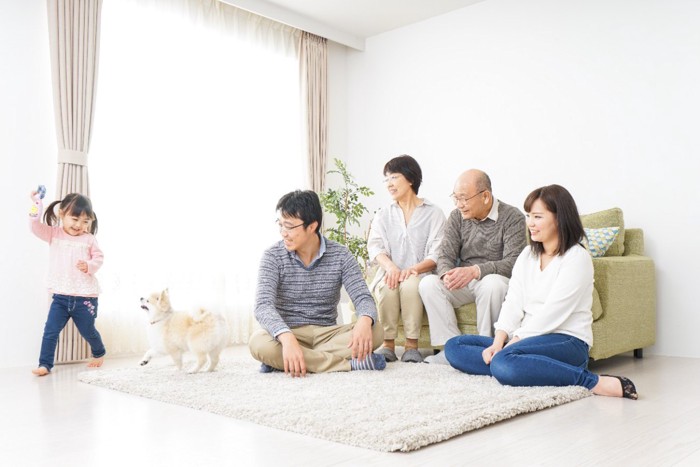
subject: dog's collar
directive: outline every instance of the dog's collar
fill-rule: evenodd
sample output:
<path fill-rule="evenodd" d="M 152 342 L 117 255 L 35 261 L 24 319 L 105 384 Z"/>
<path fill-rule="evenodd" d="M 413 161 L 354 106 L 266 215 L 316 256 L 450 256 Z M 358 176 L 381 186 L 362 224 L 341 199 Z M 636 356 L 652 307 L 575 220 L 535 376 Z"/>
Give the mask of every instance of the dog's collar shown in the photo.
<path fill-rule="evenodd" d="M 160 319 L 155 321 L 151 321 L 150 324 L 152 325 L 157 324 L 157 323 L 162 321 L 168 318 L 170 316 L 164 316 L 164 317 Z"/>

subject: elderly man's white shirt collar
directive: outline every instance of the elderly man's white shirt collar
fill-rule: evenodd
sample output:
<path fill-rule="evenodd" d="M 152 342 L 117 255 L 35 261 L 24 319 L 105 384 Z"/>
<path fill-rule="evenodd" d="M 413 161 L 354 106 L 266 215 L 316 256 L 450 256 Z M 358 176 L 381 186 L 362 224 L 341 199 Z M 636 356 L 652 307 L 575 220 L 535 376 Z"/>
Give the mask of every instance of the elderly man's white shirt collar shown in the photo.
<path fill-rule="evenodd" d="M 491 209 L 489 213 L 486 218 L 482 219 L 481 222 L 482 222 L 487 218 L 492 220 L 497 223 L 498 217 L 498 209 L 499 203 L 498 199 L 494 198 L 494 201 Z"/>

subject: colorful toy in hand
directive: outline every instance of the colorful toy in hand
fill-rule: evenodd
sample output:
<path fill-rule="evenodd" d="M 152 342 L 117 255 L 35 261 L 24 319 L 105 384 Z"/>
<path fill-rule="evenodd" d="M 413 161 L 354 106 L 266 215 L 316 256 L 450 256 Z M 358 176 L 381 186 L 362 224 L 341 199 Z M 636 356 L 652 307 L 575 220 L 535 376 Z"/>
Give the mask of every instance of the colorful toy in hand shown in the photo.
<path fill-rule="evenodd" d="M 40 200 L 44 198 L 46 193 L 46 189 L 44 185 L 39 185 L 35 193 L 32 197 L 34 202 L 30 209 L 29 215 L 32 217 L 38 217 L 39 213 Z"/>

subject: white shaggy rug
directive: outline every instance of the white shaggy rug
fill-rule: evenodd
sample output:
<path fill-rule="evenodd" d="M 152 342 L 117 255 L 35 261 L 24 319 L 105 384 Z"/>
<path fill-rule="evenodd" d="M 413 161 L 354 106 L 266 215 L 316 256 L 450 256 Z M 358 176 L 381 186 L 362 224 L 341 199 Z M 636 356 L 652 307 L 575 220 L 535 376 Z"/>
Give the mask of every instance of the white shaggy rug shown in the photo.
<path fill-rule="evenodd" d="M 411 451 L 520 414 L 539 410 L 587 397 L 591 393 L 582 387 L 561 387 L 519 388 L 503 386 L 491 377 L 465 375 L 445 365 L 392 363 L 383 371 L 363 371 L 309 375 L 305 378 L 291 378 L 282 373 L 258 374 L 259 363 L 247 356 L 227 356 L 225 352 L 217 369 L 214 373 L 187 374 L 176 370 L 168 358 L 157 359 L 144 367 L 139 366 L 83 372 L 78 377 L 83 382 L 148 398 L 210 412 L 271 427 L 350 445 L 382 451 Z"/>

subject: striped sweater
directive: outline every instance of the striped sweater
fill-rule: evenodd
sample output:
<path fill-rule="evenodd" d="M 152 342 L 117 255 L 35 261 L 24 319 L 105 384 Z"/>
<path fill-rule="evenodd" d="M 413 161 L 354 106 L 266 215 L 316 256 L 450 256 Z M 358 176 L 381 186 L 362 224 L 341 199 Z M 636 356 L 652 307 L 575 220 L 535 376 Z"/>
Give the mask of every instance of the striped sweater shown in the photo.
<path fill-rule="evenodd" d="M 355 307 L 358 316 L 368 315 L 375 323 L 377 319 L 376 306 L 362 275 L 359 265 L 347 248 L 335 242 L 322 238 L 325 243 L 325 251 L 308 267 L 304 267 L 294 252 L 287 251 L 282 240 L 265 251 L 260 263 L 254 311 L 256 319 L 265 330 L 274 337 L 293 328 L 308 325 L 332 326 L 337 323 L 337 308 L 340 298 L 341 286 L 344 286 Z"/>
<path fill-rule="evenodd" d="M 440 277 L 455 266 L 464 266 L 479 265 L 482 278 L 490 274 L 497 274 L 510 278 L 515 261 L 526 245 L 526 227 L 524 215 L 516 208 L 499 201 L 497 206 L 498 214 L 496 222 L 489 217 L 482 221 L 472 220 L 465 220 L 458 209 L 452 210 L 445 225 L 444 236 L 440 246 L 440 252 L 437 267 L 437 272 Z"/>

